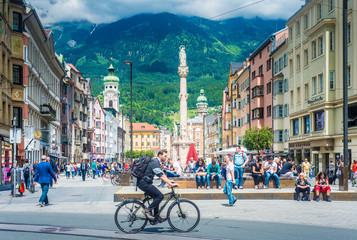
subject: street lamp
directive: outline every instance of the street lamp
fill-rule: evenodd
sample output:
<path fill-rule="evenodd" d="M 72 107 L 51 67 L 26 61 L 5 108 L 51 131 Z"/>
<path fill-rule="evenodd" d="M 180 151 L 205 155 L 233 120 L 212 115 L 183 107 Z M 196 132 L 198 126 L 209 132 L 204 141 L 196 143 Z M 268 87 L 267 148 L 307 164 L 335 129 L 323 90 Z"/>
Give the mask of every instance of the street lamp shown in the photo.
<path fill-rule="evenodd" d="M 132 88 L 132 61 L 130 60 L 125 60 L 125 65 L 130 65 L 130 102 L 131 100 L 130 107 L 130 124 L 131 140 L 130 145 L 131 145 L 130 149 L 130 153 L 131 165 L 133 161 L 133 134 L 132 115 L 133 117 L 132 110 L 132 97 L 133 93 Z"/>

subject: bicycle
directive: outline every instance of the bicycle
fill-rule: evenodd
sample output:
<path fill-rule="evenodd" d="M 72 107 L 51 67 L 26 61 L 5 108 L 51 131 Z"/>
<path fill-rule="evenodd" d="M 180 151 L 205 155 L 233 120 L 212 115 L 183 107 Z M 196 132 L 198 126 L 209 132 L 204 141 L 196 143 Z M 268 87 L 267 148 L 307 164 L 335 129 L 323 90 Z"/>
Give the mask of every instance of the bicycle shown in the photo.
<path fill-rule="evenodd" d="M 180 199 L 180 194 L 176 194 L 173 187 L 171 187 L 171 192 L 164 194 L 164 196 L 168 196 L 165 203 L 160 207 L 157 217 L 161 214 L 168 203 L 172 199 L 174 199 L 167 211 L 166 218 L 164 219 L 155 218 L 155 220 L 150 220 L 146 217 L 145 212 L 146 208 L 145 203 L 149 204 L 151 199 L 153 198 L 145 194 L 144 200 L 137 198 L 126 198 L 117 208 L 114 218 L 116 225 L 122 232 L 130 234 L 138 233 L 143 230 L 149 221 L 152 226 L 167 220 L 171 228 L 178 232 L 189 232 L 196 228 L 200 220 L 200 211 L 196 204 L 189 200 L 185 199 Z"/>
<path fill-rule="evenodd" d="M 102 176 L 101 176 L 103 181 L 106 182 L 108 182 L 112 177 L 111 172 L 110 174 L 110 170 L 106 169 Z"/>
<path fill-rule="evenodd" d="M 120 186 L 121 184 L 121 175 L 120 171 L 115 171 L 112 176 L 111 179 L 111 183 L 115 186 Z"/>

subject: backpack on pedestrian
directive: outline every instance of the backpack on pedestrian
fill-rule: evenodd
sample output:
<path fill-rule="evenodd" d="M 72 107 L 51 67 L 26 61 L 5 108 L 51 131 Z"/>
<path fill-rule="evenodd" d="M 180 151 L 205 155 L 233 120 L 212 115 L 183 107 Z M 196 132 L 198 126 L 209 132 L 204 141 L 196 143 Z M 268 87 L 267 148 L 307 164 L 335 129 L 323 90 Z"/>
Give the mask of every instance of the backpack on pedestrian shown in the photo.
<path fill-rule="evenodd" d="M 29 166 L 27 166 L 24 171 L 24 177 L 27 178 L 30 176 L 30 170 Z"/>

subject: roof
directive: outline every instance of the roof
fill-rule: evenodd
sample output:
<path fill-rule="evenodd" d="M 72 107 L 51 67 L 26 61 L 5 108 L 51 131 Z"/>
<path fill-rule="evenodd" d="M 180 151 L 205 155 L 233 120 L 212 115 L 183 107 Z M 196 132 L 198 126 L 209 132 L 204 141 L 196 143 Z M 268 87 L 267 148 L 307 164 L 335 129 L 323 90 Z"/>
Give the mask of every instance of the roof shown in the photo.
<path fill-rule="evenodd" d="M 194 124 L 202 124 L 203 122 L 203 117 L 201 116 L 196 116 L 195 118 L 189 119 L 187 120 L 187 124 L 191 123 L 192 122 Z"/>
<path fill-rule="evenodd" d="M 112 64 L 111 64 L 108 69 L 109 73 L 107 74 L 109 75 L 104 77 L 104 82 L 119 82 L 119 78 L 116 76 L 115 75 L 115 69 Z"/>
<path fill-rule="evenodd" d="M 52 32 L 50 31 L 52 30 L 48 29 L 43 30 L 45 31 L 46 35 L 48 35 Z"/>
<path fill-rule="evenodd" d="M 241 70 L 244 66 L 244 63 L 242 62 L 231 62 L 230 65 L 231 70 L 231 74 L 234 75 L 237 71 Z"/>
<path fill-rule="evenodd" d="M 209 125 L 214 122 L 216 118 L 214 114 L 209 114 L 205 116 L 206 125 Z"/>
<path fill-rule="evenodd" d="M 75 84 L 74 83 L 75 88 L 76 88 L 81 91 L 84 92 L 84 90 L 83 90 Z"/>
<path fill-rule="evenodd" d="M 202 88 L 200 91 L 200 95 L 197 99 L 197 104 L 195 105 L 200 104 L 207 104 L 207 99 L 204 95 L 204 91 Z"/>
<path fill-rule="evenodd" d="M 80 73 L 82 72 L 78 71 L 78 69 L 76 69 L 76 68 L 73 64 L 69 63 L 68 62 L 68 66 L 70 66 L 75 72 Z"/>
<path fill-rule="evenodd" d="M 136 131 L 159 131 L 159 129 L 155 126 L 148 123 L 133 123 L 133 132 Z"/>
<path fill-rule="evenodd" d="M 258 53 L 262 51 L 262 49 L 266 47 L 270 42 L 272 42 L 274 35 L 275 34 L 271 34 L 264 42 L 259 45 L 257 49 L 253 52 L 249 58 L 249 60 L 252 60 Z"/>

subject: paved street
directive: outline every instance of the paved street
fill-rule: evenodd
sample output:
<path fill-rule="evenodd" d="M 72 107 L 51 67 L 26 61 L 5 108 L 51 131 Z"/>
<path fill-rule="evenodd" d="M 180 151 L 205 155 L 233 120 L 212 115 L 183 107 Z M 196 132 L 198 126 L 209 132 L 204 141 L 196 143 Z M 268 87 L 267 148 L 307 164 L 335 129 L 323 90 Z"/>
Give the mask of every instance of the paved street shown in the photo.
<path fill-rule="evenodd" d="M 43 208 L 36 206 L 41 191 L 33 194 L 26 192 L 24 197 L 18 198 L 10 198 L 7 191 L 0 192 L 0 229 L 1 239 L 34 239 L 40 237 L 44 239 L 98 239 L 102 238 L 113 239 L 143 239 L 157 239 L 159 233 L 167 239 L 189 239 L 196 238 L 219 239 L 259 239 L 263 238 L 270 239 L 355 239 L 357 232 L 356 228 L 357 216 L 351 213 L 356 206 L 356 202 L 348 202 L 338 201 L 330 203 L 324 202 L 305 202 L 269 200 L 240 200 L 234 208 L 225 208 L 226 200 L 205 200 L 195 201 L 201 210 L 201 221 L 198 227 L 193 232 L 184 234 L 173 232 L 167 223 L 154 226 L 148 225 L 140 235 L 127 235 L 120 232 L 115 226 L 113 217 L 116 205 L 113 201 L 113 194 L 121 187 L 114 187 L 109 183 L 105 183 L 99 179 L 82 182 L 79 178 L 66 180 L 62 175 L 59 182 L 49 193 L 50 206 Z"/>

